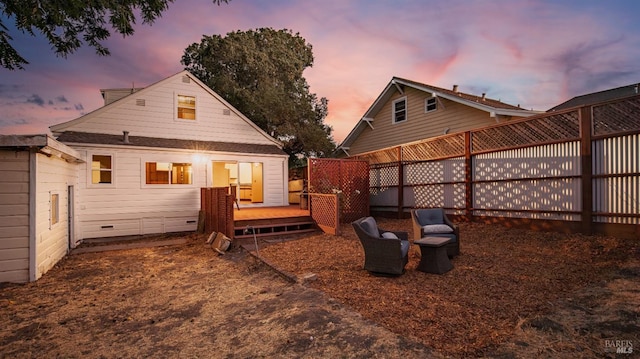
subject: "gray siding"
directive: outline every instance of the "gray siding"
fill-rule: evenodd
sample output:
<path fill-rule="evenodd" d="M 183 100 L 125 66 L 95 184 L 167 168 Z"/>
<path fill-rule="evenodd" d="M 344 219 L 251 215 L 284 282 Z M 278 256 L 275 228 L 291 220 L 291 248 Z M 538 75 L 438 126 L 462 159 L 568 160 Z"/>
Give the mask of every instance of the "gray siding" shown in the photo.
<path fill-rule="evenodd" d="M 348 154 L 352 155 L 367 152 L 433 137 L 443 135 L 447 129 L 449 133 L 459 132 L 495 124 L 496 120 L 487 113 L 440 97 L 437 110 L 426 114 L 424 108 L 426 99 L 432 95 L 412 88 L 407 88 L 404 95 L 397 93 L 385 104 L 375 117 L 372 123 L 374 130 L 367 125 L 350 147 Z M 392 123 L 392 107 L 393 101 L 406 96 L 407 100 L 407 120 L 400 123 Z"/>
<path fill-rule="evenodd" d="M 23 151 L 19 152 L 13 151 L 0 150 L 0 282 L 27 282 L 29 278 L 29 152 Z"/>

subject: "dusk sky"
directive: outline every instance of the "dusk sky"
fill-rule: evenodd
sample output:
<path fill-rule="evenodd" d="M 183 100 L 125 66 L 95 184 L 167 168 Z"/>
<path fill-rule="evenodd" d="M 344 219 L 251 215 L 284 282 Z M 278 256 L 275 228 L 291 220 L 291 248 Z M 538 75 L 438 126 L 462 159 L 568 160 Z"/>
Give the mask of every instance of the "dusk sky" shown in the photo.
<path fill-rule="evenodd" d="M 180 0 L 169 5 L 169 9 L 152 26 L 137 24 L 135 35 L 124 38 L 116 34 L 103 43 L 111 50 L 111 57 L 97 56 L 93 48 L 85 47 L 66 58 L 57 58 L 42 35 L 35 37 L 15 31 L 13 19 L 1 18 L 9 27 L 13 45 L 30 63 L 22 70 L 10 71 L 0 67 L 0 134 L 32 134 L 49 133 L 49 126 L 74 119 L 104 105 L 99 89 L 147 86 L 183 70 L 180 60 L 185 48 L 206 35 L 224 35 L 228 32 L 266 27 L 292 30 L 313 46 L 314 66 L 304 73 L 313 93 L 329 100 L 329 114 L 325 121 L 334 128 L 334 139 L 338 145 L 363 115 L 394 75 L 438 87 L 451 88 L 455 83 L 464 92 L 491 97 L 513 105 L 544 111 L 575 96 L 640 82 L 640 1 L 630 0 L 517 1 L 461 0 L 436 1 L 416 0 L 363 0 L 359 1 L 339 0 L 232 0 L 229 4 L 215 5 L 209 0 Z"/>

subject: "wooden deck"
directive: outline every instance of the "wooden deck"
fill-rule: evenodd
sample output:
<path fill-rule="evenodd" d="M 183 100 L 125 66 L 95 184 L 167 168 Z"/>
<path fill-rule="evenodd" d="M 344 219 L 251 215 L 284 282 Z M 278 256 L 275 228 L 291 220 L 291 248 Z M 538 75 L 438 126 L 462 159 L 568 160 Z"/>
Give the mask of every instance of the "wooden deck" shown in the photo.
<path fill-rule="evenodd" d="M 234 237 L 238 239 L 247 238 L 253 238 L 253 230 L 257 237 L 264 237 L 277 236 L 308 232 L 316 231 L 317 229 L 310 215 L 310 211 L 300 209 L 299 205 L 289 205 L 291 206 L 271 207 L 264 207 L 244 208 L 240 207 L 240 211 L 234 206 Z"/>

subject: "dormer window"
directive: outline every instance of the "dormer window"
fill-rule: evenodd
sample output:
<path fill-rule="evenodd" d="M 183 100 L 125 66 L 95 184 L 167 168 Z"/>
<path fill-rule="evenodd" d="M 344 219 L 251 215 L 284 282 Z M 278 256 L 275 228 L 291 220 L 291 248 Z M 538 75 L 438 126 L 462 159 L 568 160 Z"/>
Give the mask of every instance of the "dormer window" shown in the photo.
<path fill-rule="evenodd" d="M 425 101 L 425 113 L 426 113 L 438 110 L 437 109 L 437 99 L 434 95 L 434 97 L 426 98 Z"/>
<path fill-rule="evenodd" d="M 403 122 L 407 120 L 407 103 L 406 96 L 402 98 L 394 101 L 392 105 L 392 109 L 393 113 L 392 112 L 393 123 Z"/>
<path fill-rule="evenodd" d="M 193 96 L 181 95 L 177 95 L 177 119 L 193 120 L 197 119 L 196 118 L 196 98 Z"/>

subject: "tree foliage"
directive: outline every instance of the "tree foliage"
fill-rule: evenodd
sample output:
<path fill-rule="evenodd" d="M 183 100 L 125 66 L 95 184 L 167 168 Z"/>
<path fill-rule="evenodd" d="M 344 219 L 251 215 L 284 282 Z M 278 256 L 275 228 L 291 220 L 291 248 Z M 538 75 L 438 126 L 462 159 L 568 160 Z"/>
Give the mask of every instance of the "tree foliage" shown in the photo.
<path fill-rule="evenodd" d="M 264 130 L 284 143 L 284 149 L 294 160 L 303 156 L 315 156 L 320 157 L 329 155 L 336 146 L 331 137 L 332 128 L 323 123 L 328 113 L 326 98 L 319 98 L 310 92 L 302 71 L 313 65 L 312 47 L 298 34 L 286 29 L 276 30 L 269 28 L 261 28 L 255 30 L 231 32 L 224 37 L 219 35 L 203 36 L 201 43 L 194 43 L 186 48 L 181 61 L 186 68 Z"/>
<path fill-rule="evenodd" d="M 133 35 L 136 22 L 135 12 L 139 12 L 143 24 L 152 24 L 168 7 L 175 0 L 129 0 L 107 1 L 61 0 L 0 0 L 0 12 L 3 16 L 0 20 L 0 63 L 3 67 L 11 70 L 22 69 L 28 63 L 11 44 L 12 38 L 3 19 L 14 19 L 16 30 L 35 36 L 38 32 L 45 36 L 58 56 L 65 57 L 69 54 L 73 53 L 85 43 L 95 49 L 98 55 L 110 55 L 109 49 L 100 43 L 111 36 L 108 26 L 124 37 Z M 213 0 L 214 4 L 228 3 L 229 0 Z"/>

